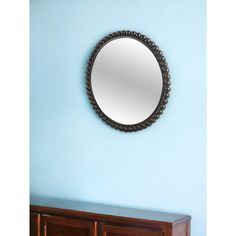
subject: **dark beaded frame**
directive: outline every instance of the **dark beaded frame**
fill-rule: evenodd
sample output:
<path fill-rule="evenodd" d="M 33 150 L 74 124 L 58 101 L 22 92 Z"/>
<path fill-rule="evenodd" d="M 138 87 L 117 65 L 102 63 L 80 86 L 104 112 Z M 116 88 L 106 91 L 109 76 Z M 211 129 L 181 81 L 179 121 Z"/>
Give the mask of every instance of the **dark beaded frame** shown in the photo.
<path fill-rule="evenodd" d="M 138 131 L 146 128 L 153 124 L 160 116 L 163 112 L 166 107 L 168 101 L 170 90 L 170 76 L 167 62 L 161 51 L 158 46 L 147 37 L 140 33 L 133 31 L 118 31 L 110 34 L 106 36 L 98 42 L 91 54 L 90 59 L 89 57 L 86 73 L 86 84 L 87 94 L 91 104 L 93 108 L 100 118 L 110 126 L 121 131 L 128 132 Z M 156 108 L 152 114 L 142 122 L 136 124 L 128 125 L 121 124 L 113 120 L 106 115 L 101 109 L 97 103 L 92 90 L 91 81 L 91 76 L 94 60 L 95 62 L 96 57 L 101 49 L 108 43 L 112 40 L 123 37 L 128 37 L 133 38 L 139 41 L 149 48 L 154 55 L 160 67 L 162 75 L 163 83 L 162 93 L 158 104 Z"/>

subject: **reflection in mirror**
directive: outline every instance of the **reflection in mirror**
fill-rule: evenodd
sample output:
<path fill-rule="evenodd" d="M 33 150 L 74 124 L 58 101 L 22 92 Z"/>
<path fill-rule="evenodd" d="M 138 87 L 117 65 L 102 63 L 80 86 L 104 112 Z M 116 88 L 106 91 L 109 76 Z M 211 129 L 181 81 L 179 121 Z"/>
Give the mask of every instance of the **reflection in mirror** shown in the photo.
<path fill-rule="evenodd" d="M 87 74 L 87 89 L 90 100 L 97 113 L 110 125 L 115 128 L 125 131 L 136 131 L 145 128 L 153 123 L 160 115 L 165 107 L 169 93 L 169 84 L 170 86 L 167 64 L 161 52 L 155 44 L 149 40 L 143 35 L 134 32 L 126 31 L 120 31 L 112 34 L 100 41 L 90 58 Z"/>

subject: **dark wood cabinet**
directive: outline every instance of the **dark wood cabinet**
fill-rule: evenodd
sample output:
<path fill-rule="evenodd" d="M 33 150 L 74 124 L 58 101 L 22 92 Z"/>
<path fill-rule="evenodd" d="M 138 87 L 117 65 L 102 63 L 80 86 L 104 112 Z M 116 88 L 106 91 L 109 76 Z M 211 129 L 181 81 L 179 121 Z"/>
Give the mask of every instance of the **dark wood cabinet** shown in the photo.
<path fill-rule="evenodd" d="M 191 217 L 185 215 L 165 213 L 112 206 L 84 202 L 68 201 L 58 199 L 33 197 L 35 198 L 31 198 L 30 215 L 30 236 L 190 236 L 190 223 Z"/>

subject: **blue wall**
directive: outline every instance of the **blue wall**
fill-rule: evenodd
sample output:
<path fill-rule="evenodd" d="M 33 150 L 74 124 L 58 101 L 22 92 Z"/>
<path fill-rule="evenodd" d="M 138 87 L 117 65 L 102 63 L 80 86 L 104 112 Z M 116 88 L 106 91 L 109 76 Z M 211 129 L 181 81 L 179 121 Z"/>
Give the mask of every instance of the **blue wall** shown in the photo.
<path fill-rule="evenodd" d="M 31 189 L 31 194 L 81 200 L 157 210 L 192 214 L 192 236 L 205 236 L 205 231 L 205 117 L 205 2 L 200 0 L 196 1 L 186 0 L 164 1 L 133 0 L 127 1 L 118 0 L 114 1 L 48 0 L 32 0 L 31 5 Z M 140 132 L 127 134 L 116 130 L 109 127 L 99 119 L 90 106 L 85 92 L 84 73 L 88 56 L 97 41 L 108 33 L 122 29 L 126 29 L 138 31 L 148 36 L 159 45 L 167 59 L 172 77 L 172 90 L 170 100 L 163 116 L 151 127 Z"/>

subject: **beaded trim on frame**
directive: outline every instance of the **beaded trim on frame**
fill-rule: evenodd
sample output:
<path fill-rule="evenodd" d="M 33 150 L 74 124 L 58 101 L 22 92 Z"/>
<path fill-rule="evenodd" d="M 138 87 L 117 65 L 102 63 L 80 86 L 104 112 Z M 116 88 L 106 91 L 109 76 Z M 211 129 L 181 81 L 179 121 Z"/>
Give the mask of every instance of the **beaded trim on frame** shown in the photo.
<path fill-rule="evenodd" d="M 166 60 L 158 46 L 153 43 L 149 38 L 142 34 L 134 31 L 118 31 L 108 35 L 99 41 L 92 52 L 88 62 L 86 73 L 86 84 L 87 94 L 91 104 L 93 108 L 98 115 L 105 122 L 112 127 L 121 131 L 128 132 L 138 131 L 146 128 L 153 124 L 160 116 L 163 112 L 166 107 L 168 101 L 170 90 L 170 78 L 168 66 Z M 122 37 L 129 37 L 138 40 L 148 47 L 154 55 L 159 64 L 161 71 L 163 80 L 163 84 L 162 93 L 158 104 L 156 108 L 152 114 L 148 118 L 141 122 L 136 124 L 130 125 L 126 125 L 118 123 L 114 121 L 103 113 L 96 101 L 92 91 L 91 82 L 91 74 L 94 62 L 97 55 L 104 45 L 113 40 L 117 38 L 121 38 Z"/>

